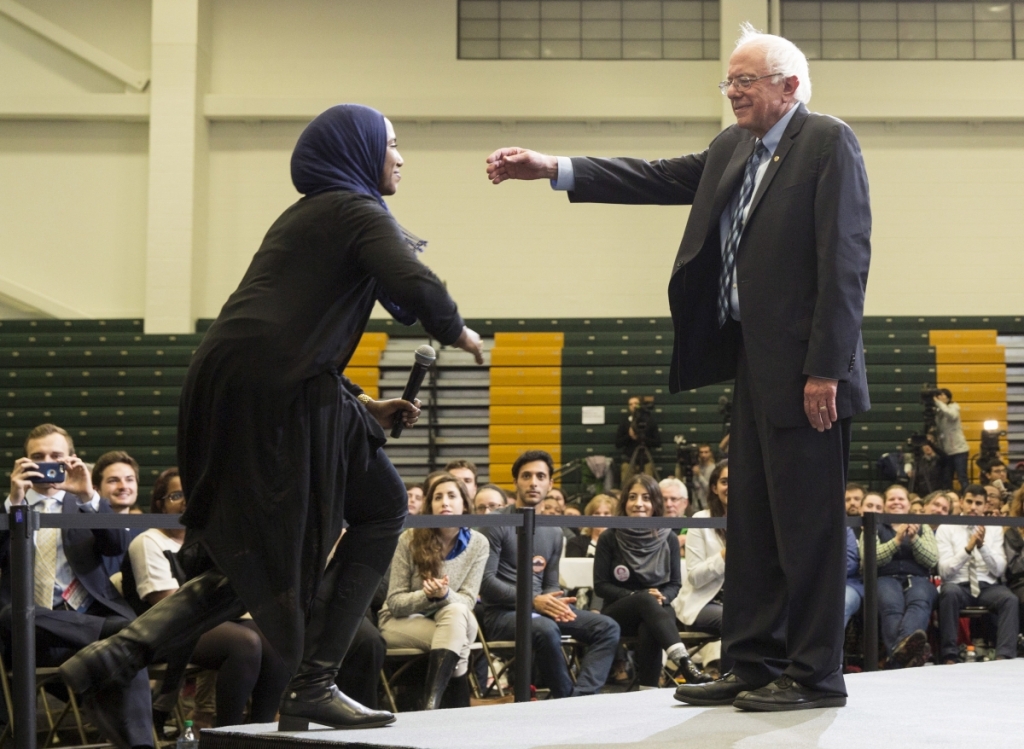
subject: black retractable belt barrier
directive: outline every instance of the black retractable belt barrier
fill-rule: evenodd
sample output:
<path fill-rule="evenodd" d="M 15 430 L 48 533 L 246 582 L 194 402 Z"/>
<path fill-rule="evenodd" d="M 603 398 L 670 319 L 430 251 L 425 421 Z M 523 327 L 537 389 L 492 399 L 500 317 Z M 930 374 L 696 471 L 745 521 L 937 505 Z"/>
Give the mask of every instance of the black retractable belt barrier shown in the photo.
<path fill-rule="evenodd" d="M 515 702 L 530 702 L 530 686 L 532 678 L 532 645 L 533 571 L 535 512 L 533 506 L 519 509 L 524 523 L 517 530 L 516 618 L 515 623 L 516 659 Z"/>
<path fill-rule="evenodd" d="M 15 749 L 37 749 L 36 727 L 37 719 L 35 685 L 36 660 L 34 592 L 34 560 L 35 550 L 33 533 L 38 526 L 39 514 L 31 510 L 27 504 L 11 507 L 8 515 L 10 534 L 10 559 L 12 598 L 12 693 L 14 713 L 11 717 Z"/>
<path fill-rule="evenodd" d="M 862 531 L 863 547 L 864 591 L 863 631 L 864 635 L 864 666 L 866 671 L 876 671 L 878 667 L 878 616 L 877 591 L 877 513 L 869 512 L 864 514 Z"/>

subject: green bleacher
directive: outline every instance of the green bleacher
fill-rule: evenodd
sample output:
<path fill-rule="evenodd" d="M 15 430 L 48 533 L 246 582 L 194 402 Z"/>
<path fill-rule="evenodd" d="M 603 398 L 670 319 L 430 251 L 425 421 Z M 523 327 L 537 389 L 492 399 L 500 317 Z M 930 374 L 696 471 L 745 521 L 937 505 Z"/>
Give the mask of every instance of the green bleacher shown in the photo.
<path fill-rule="evenodd" d="M 90 462 L 107 450 L 128 449 L 150 477 L 174 462 L 178 396 L 191 356 L 212 321 L 200 320 L 193 335 L 145 335 L 142 320 L 0 320 L 0 375 L 6 387 L 0 391 L 0 453 L 9 466 L 21 454 L 25 433 L 40 422 L 54 422 L 70 430 L 80 455 Z M 653 452 L 663 475 L 675 469 L 674 435 L 683 434 L 689 443 L 718 443 L 723 434 L 718 398 L 733 397 L 729 383 L 670 396 L 667 385 L 672 341 L 671 321 L 667 318 L 469 319 L 466 323 L 485 337 L 498 332 L 557 332 L 565 334 L 561 358 L 561 434 L 563 462 L 590 455 L 612 454 L 615 432 L 631 394 L 653 395 L 664 444 Z M 921 426 L 920 389 L 936 382 L 936 350 L 929 342 L 929 331 L 947 329 L 994 329 L 1003 334 L 1024 334 L 1024 318 L 1016 316 L 970 317 L 869 317 L 864 320 L 865 355 L 873 409 L 855 420 L 851 479 L 870 480 L 875 457 L 900 445 Z M 385 332 L 393 338 L 427 337 L 421 326 L 403 326 L 391 320 L 375 319 L 368 324 L 368 332 Z M 606 406 L 606 424 L 582 425 L 582 406 Z"/>

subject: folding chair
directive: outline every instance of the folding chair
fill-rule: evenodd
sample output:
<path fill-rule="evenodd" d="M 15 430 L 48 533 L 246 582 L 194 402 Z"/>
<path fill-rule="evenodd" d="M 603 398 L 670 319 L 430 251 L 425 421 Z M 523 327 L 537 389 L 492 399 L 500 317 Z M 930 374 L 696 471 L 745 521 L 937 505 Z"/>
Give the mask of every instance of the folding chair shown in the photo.
<path fill-rule="evenodd" d="M 74 720 L 74 725 L 80 742 L 69 746 L 99 746 L 103 744 L 89 744 L 86 734 L 86 730 L 79 705 L 73 691 L 64 685 L 69 698 L 55 718 L 46 687 L 58 683 L 63 684 L 57 667 L 36 667 L 36 694 L 42 702 L 49 730 L 45 740 L 40 746 L 44 747 L 61 746 L 58 733 L 62 723 L 70 712 Z M 8 715 L 8 723 L 0 737 L 0 747 L 13 736 L 14 722 L 14 713 L 10 682 L 11 674 L 0 654 L 0 683 Z"/>

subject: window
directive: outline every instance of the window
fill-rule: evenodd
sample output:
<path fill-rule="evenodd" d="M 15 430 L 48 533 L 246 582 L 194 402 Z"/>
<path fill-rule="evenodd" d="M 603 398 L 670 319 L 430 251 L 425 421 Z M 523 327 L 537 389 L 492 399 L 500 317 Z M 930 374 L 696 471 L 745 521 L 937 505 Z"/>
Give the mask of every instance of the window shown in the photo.
<path fill-rule="evenodd" d="M 720 59 L 719 0 L 459 0 L 459 59 Z"/>
<path fill-rule="evenodd" d="M 910 0 L 901 2 L 828 0 L 813 2 L 802 0 L 782 0 L 782 34 L 799 46 L 809 59 L 942 59 L 961 60 L 1024 59 L 1024 34 L 1024 2 L 1002 2 L 976 3 L 953 0 Z"/>

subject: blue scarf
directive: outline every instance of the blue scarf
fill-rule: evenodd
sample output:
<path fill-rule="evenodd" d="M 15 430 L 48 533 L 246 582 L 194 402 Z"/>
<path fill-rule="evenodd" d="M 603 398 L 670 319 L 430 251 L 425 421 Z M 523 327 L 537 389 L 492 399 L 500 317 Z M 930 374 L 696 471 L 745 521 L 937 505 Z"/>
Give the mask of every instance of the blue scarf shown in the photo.
<path fill-rule="evenodd" d="M 387 206 L 379 190 L 379 185 L 384 166 L 387 147 L 386 128 L 383 115 L 374 109 L 360 105 L 344 104 L 332 107 L 319 115 L 308 125 L 300 136 L 293 152 L 291 162 L 291 175 L 294 186 L 302 194 L 310 196 L 333 190 L 345 190 L 371 196 L 387 211 Z M 391 300 L 378 282 L 377 299 L 394 318 L 405 325 L 413 325 L 417 318 Z M 412 251 L 421 252 L 427 244 L 402 228 L 403 234 Z"/>

